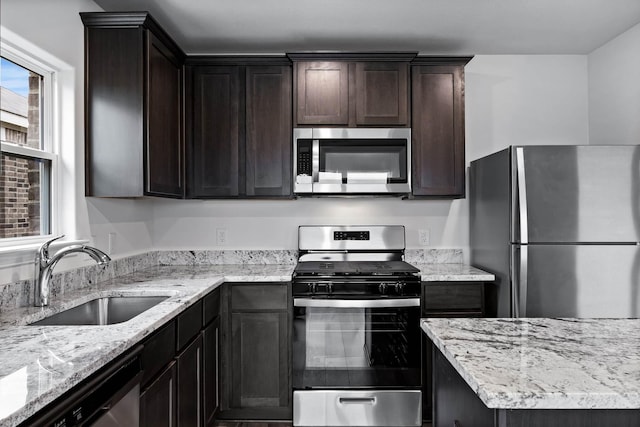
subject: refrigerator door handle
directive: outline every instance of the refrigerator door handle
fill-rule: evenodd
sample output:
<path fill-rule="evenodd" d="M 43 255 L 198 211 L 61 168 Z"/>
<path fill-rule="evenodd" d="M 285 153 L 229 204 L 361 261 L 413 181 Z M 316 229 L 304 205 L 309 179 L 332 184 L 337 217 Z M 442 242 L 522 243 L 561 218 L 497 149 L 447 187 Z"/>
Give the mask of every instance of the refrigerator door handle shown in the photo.
<path fill-rule="evenodd" d="M 518 318 L 527 316 L 528 267 L 528 247 L 525 245 L 514 245 L 512 251 L 513 251 L 511 259 L 512 259 L 513 284 L 512 297 L 513 317 Z"/>
<path fill-rule="evenodd" d="M 518 206 L 517 206 L 519 218 L 519 238 L 517 241 L 524 244 L 528 244 L 528 232 L 527 195 L 525 175 L 524 147 L 516 147 L 516 159 L 517 181 L 517 192 Z"/>

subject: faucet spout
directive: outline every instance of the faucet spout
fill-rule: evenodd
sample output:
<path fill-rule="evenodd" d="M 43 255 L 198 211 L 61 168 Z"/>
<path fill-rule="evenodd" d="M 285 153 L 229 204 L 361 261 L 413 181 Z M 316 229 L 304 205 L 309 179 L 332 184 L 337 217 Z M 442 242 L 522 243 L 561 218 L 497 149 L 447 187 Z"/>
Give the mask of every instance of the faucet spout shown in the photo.
<path fill-rule="evenodd" d="M 54 241 L 64 237 L 64 234 L 46 242 L 40 247 L 36 255 L 34 280 L 35 306 L 45 306 L 49 304 L 50 290 L 50 281 L 53 269 L 61 258 L 69 254 L 81 252 L 88 254 L 98 265 L 106 267 L 112 259 L 106 253 L 94 247 L 86 245 L 70 245 L 62 248 L 53 256 L 49 257 L 49 245 Z"/>

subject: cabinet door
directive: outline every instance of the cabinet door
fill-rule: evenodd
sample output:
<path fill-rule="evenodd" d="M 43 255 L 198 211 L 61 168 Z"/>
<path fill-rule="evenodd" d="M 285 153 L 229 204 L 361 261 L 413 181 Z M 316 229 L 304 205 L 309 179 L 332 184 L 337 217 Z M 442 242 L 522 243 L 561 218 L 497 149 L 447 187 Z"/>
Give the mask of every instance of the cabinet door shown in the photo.
<path fill-rule="evenodd" d="M 148 63 L 147 72 L 147 96 L 146 109 L 147 113 L 146 164 L 145 178 L 147 194 L 165 196 L 184 197 L 184 174 L 183 170 L 184 156 L 182 125 L 182 66 L 173 53 L 162 44 L 151 32 L 147 30 L 147 59 Z M 114 122 L 111 126 L 118 126 Z"/>
<path fill-rule="evenodd" d="M 290 403 L 289 355 L 287 312 L 277 311 L 273 312 L 236 312 L 231 314 L 231 359 L 232 363 L 230 403 L 232 407 L 248 409 L 288 407 Z"/>
<path fill-rule="evenodd" d="M 220 340 L 220 319 L 218 316 L 210 325 L 203 330 L 203 343 L 204 347 L 203 360 L 203 397 L 204 421 L 206 426 L 212 426 L 215 420 L 215 416 L 219 409 L 219 366 L 220 350 L 219 346 Z"/>
<path fill-rule="evenodd" d="M 435 196 L 464 197 L 465 189 L 464 129 L 463 66 L 427 65 L 412 67 L 412 184 L 414 196 Z"/>
<path fill-rule="evenodd" d="M 171 362 L 162 374 L 145 390 L 140 394 L 140 427 L 173 427 L 176 423 L 176 390 L 175 386 L 176 370 L 176 366 L 175 362 Z"/>
<path fill-rule="evenodd" d="M 204 66 L 194 68 L 193 83 L 193 142 L 189 165 L 191 175 L 189 197 L 232 197 L 239 195 L 240 86 L 239 66 Z"/>
<path fill-rule="evenodd" d="M 374 125 L 407 126 L 409 117 L 408 92 L 408 85 L 409 67 L 408 63 L 388 62 L 359 62 L 355 64 L 356 100 L 356 125 Z"/>
<path fill-rule="evenodd" d="M 203 356 L 203 345 L 202 334 L 199 334 L 197 338 L 190 344 L 176 357 L 177 375 L 177 415 L 178 427 L 184 427 L 199 426 L 203 425 L 202 420 L 202 399 L 201 388 Z"/>
<path fill-rule="evenodd" d="M 249 66 L 246 72 L 246 196 L 291 196 L 292 192 L 292 133 L 291 68 L 286 66 Z"/>
<path fill-rule="evenodd" d="M 349 120 L 349 89 L 348 85 L 349 69 L 347 62 L 296 62 L 296 97 L 297 101 L 296 124 L 301 125 L 347 125 Z"/>
<path fill-rule="evenodd" d="M 95 27 L 87 25 L 85 33 L 85 196 L 104 197 L 131 197 L 142 196 L 144 191 L 143 172 L 143 158 L 144 66 L 143 62 L 144 32 L 139 28 L 105 28 Z"/>

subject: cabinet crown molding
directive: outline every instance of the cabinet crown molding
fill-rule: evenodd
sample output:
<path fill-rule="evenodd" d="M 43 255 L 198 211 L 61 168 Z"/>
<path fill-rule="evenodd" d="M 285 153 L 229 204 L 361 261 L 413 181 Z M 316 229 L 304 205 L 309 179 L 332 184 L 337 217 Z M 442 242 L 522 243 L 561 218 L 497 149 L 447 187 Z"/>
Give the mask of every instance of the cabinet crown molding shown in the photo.
<path fill-rule="evenodd" d="M 399 62 L 406 61 L 410 62 L 417 56 L 417 52 L 385 52 L 375 51 L 373 52 L 294 52 L 285 54 L 293 61 L 302 61 L 319 60 L 323 61 L 327 60 L 350 61 L 373 61 L 377 62 L 382 61 L 388 61 Z"/>
<path fill-rule="evenodd" d="M 80 12 L 81 19 L 85 27 L 92 28 L 130 28 L 143 27 L 151 31 L 169 48 L 178 56 L 181 61 L 184 61 L 186 55 L 180 47 L 173 39 L 147 11 L 141 11 L 137 12 Z"/>

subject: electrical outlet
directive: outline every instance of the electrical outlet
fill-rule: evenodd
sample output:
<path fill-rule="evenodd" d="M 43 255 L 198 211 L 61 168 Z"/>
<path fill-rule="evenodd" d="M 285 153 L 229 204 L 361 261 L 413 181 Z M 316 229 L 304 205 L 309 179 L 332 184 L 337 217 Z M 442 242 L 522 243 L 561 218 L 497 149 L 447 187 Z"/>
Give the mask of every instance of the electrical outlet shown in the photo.
<path fill-rule="evenodd" d="M 419 239 L 419 245 L 424 246 L 428 246 L 430 243 L 430 230 L 428 229 L 421 229 L 420 228 L 418 237 Z"/>
<path fill-rule="evenodd" d="M 227 240 L 227 229 L 223 228 L 220 228 L 216 229 L 216 245 L 222 245 L 226 244 Z"/>
<path fill-rule="evenodd" d="M 107 253 L 108 255 L 112 255 L 114 247 L 116 237 L 116 233 L 112 232 L 110 233 L 108 233 L 108 246 Z"/>

